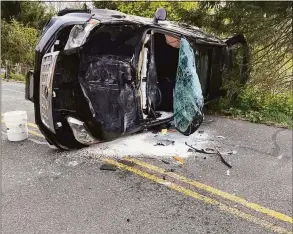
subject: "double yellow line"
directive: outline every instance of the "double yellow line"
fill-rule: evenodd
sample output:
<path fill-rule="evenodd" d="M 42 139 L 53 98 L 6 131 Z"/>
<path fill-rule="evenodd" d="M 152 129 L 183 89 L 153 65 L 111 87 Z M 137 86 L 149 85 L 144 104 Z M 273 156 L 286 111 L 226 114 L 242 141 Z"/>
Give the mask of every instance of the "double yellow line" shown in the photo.
<path fill-rule="evenodd" d="M 244 212 L 240 210 L 229 206 L 217 200 L 201 194 L 177 184 L 147 172 L 143 170 L 144 169 L 164 175 L 177 180 L 186 184 L 192 185 L 196 188 L 210 193 L 221 197 L 230 201 L 235 202 L 242 205 L 242 206 L 261 213 L 265 214 L 278 220 L 286 222 L 292 224 L 292 219 L 293 218 L 281 213 L 261 206 L 255 203 L 251 203 L 242 198 L 233 195 L 198 182 L 172 172 L 167 172 L 163 169 L 147 163 L 140 160 L 128 157 L 124 160 L 134 163 L 142 169 L 138 169 L 134 167 L 124 164 L 112 159 L 107 158 L 102 160 L 107 163 L 115 166 L 123 170 L 126 170 L 147 179 L 166 186 L 171 189 L 181 193 L 185 195 L 204 202 L 204 203 L 209 204 L 216 206 L 221 210 L 258 225 L 271 231 L 277 233 L 292 233 L 292 232 L 282 227 L 276 226 L 276 225 L 265 220 L 249 214 Z"/>

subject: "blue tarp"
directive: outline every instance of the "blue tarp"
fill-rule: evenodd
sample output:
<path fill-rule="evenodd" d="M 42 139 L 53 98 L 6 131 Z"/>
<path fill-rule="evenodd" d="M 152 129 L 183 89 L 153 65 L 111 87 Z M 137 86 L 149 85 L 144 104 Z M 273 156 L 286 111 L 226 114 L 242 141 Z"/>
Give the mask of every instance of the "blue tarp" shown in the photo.
<path fill-rule="evenodd" d="M 182 37 L 180 44 L 179 56 L 177 73 L 175 89 L 174 94 L 174 110 L 175 118 L 174 116 L 175 126 L 178 131 L 185 135 L 189 135 L 195 132 L 202 122 L 203 120 L 203 111 L 202 111 L 204 103 L 201 86 L 198 75 L 196 69 L 194 52 L 192 48 L 186 39 Z"/>

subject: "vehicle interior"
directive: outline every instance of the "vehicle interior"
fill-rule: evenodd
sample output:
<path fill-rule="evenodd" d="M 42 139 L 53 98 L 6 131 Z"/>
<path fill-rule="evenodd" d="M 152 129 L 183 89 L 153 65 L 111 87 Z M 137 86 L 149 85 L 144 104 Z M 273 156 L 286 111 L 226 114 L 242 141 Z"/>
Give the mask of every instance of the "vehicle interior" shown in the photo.
<path fill-rule="evenodd" d="M 148 66 L 148 85 L 141 84 L 142 92 L 146 93 L 150 96 L 154 93 L 153 97 L 146 97 L 148 100 L 146 104 L 149 108 L 146 108 L 144 112 L 146 114 L 145 118 L 157 119 L 159 120 L 169 118 L 173 116 L 173 94 L 175 85 L 179 55 L 180 38 L 159 32 L 155 32 L 148 35 L 151 41 L 151 42 L 145 45 L 148 56 L 145 56 L 145 60 L 147 60 Z M 151 87 L 152 89 L 150 92 L 147 86 Z M 146 76 L 146 72 L 144 75 Z"/>

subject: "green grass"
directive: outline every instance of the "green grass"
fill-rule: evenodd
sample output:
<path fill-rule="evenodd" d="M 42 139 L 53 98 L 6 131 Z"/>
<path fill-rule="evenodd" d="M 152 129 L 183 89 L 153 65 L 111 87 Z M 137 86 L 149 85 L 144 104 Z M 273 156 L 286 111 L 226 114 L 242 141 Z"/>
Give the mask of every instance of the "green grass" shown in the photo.
<path fill-rule="evenodd" d="M 10 77 L 9 80 L 14 81 L 18 81 L 25 82 L 25 75 L 24 75 L 17 73 L 10 73 Z M 3 79 L 5 78 L 5 74 L 1 74 L 0 78 L 1 77 Z"/>
<path fill-rule="evenodd" d="M 25 76 L 21 74 L 17 73 L 12 73 L 11 72 L 10 77 L 11 80 L 20 81 L 25 81 Z"/>
<path fill-rule="evenodd" d="M 241 90 L 239 96 L 235 99 L 229 98 L 227 97 L 219 99 L 219 101 L 213 104 L 210 109 L 211 111 L 223 114 L 235 118 L 239 118 L 243 119 L 248 120 L 255 123 L 262 123 L 290 128 L 293 128 L 293 102 L 292 93 L 290 92 L 275 94 L 267 92 L 260 91 L 252 87 L 248 86 Z"/>

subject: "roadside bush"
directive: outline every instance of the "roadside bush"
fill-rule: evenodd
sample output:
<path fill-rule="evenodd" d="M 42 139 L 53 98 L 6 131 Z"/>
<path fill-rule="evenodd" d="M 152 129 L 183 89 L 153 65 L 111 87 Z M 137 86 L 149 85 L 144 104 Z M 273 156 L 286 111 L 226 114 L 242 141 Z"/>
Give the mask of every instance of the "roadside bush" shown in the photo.
<path fill-rule="evenodd" d="M 10 77 L 11 80 L 20 81 L 25 81 L 25 76 L 21 74 L 17 73 L 12 73 L 11 72 Z"/>
<path fill-rule="evenodd" d="M 293 102 L 292 93 L 288 91 L 284 93 L 274 93 L 261 91 L 256 88 L 249 86 L 245 86 L 240 92 L 237 98 L 233 99 L 228 96 L 219 99 L 219 101 L 213 104 L 210 109 L 214 111 L 237 117 L 243 118 L 256 123 L 266 123 L 270 124 L 277 123 L 285 127 L 293 128 Z"/>

